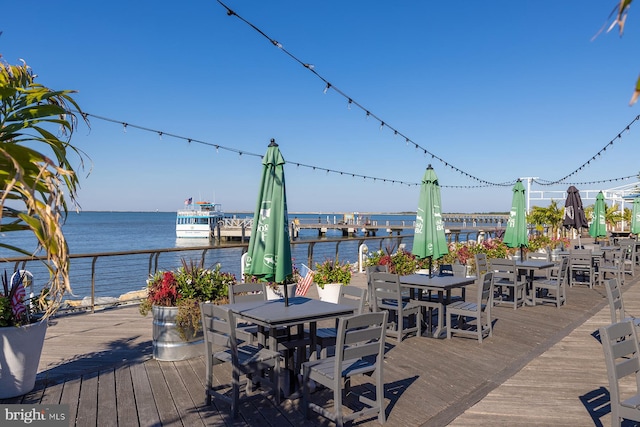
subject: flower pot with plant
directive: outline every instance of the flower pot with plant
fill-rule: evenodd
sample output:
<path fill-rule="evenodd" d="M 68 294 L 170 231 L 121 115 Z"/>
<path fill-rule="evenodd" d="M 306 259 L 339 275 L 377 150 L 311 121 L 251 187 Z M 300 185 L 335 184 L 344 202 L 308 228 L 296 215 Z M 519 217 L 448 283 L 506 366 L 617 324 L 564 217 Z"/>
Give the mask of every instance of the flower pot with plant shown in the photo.
<path fill-rule="evenodd" d="M 236 280 L 233 274 L 222 272 L 219 263 L 212 269 L 207 269 L 193 261 L 188 262 L 183 259 L 181 267 L 174 271 L 158 271 L 147 280 L 147 298 L 140 304 L 140 314 L 145 315 L 152 311 L 153 316 L 153 357 L 158 360 L 171 361 L 188 359 L 202 355 L 204 350 L 201 323 L 200 302 L 225 302 L 228 294 L 228 286 L 234 284 Z"/>
<path fill-rule="evenodd" d="M 349 285 L 352 275 L 352 267 L 350 263 L 346 262 L 342 263 L 338 260 L 327 259 L 324 262 L 315 264 L 314 280 L 320 299 L 320 300 L 329 302 L 338 303 L 341 286 Z"/>
<path fill-rule="evenodd" d="M 42 350 L 48 322 L 43 318 L 43 314 L 47 307 L 47 299 L 48 289 L 44 288 L 38 296 L 27 297 L 27 293 L 30 289 L 33 281 L 32 274 L 25 270 L 21 270 L 12 274 L 10 280 L 6 270 L 2 277 L 2 287 L 0 291 L 0 341 L 2 345 L 2 369 L 0 369 L 0 398 L 7 398 L 21 395 L 29 392 L 34 388 L 40 357 Z"/>
<path fill-rule="evenodd" d="M 83 164 L 85 155 L 69 142 L 77 124 L 77 115 L 86 118 L 68 90 L 52 90 L 36 81 L 36 76 L 27 64 L 10 65 L 0 58 L 0 175 L 0 236 L 12 232 L 30 232 L 37 240 L 37 248 L 13 246 L 4 241 L 0 245 L 9 250 L 25 256 L 39 256 L 48 272 L 48 280 L 41 293 L 34 299 L 27 298 L 22 292 L 26 276 L 14 271 L 10 280 L 5 272 L 0 289 L 0 386 L 0 398 L 16 397 L 33 389 L 47 326 L 47 318 L 57 311 L 66 292 L 70 292 L 69 277 L 69 253 L 62 227 L 67 214 L 67 203 L 75 203 L 79 184 L 78 174 L 72 164 Z M 33 309 L 40 312 L 34 316 Z"/>

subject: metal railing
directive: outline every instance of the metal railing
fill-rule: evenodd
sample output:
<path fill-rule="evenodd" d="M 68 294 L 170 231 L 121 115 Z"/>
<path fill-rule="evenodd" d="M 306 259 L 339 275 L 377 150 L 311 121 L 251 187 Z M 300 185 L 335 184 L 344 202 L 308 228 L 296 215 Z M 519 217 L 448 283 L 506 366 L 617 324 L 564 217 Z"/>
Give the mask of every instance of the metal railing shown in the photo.
<path fill-rule="evenodd" d="M 76 306 L 68 306 L 59 312 L 82 309 L 94 311 L 98 306 L 119 304 L 125 302 L 136 302 L 136 298 L 121 298 L 136 287 L 136 283 L 140 283 L 139 290 L 146 288 L 146 279 L 160 269 L 167 270 L 174 269 L 181 265 L 182 259 L 201 261 L 203 265 L 221 264 L 223 270 L 239 275 L 241 271 L 240 260 L 249 247 L 247 242 L 218 244 L 214 241 L 207 241 L 209 246 L 185 247 L 79 254 L 70 254 L 70 277 L 73 294 L 64 300 L 76 302 Z M 310 266 L 327 258 L 331 258 L 358 264 L 359 271 L 361 271 L 362 253 L 361 245 L 365 244 L 370 252 L 378 250 L 394 251 L 403 244 L 410 247 L 414 235 L 399 235 L 303 240 L 295 240 L 291 242 L 294 263 Z M 36 284 L 32 290 L 35 294 L 41 290 L 34 288 L 39 284 L 44 288 L 48 272 L 41 262 L 46 261 L 46 257 L 15 257 L 0 259 L 0 267 L 8 271 L 29 270 L 34 274 Z M 449 241 L 461 240 L 460 235 L 449 235 Z M 466 235 L 467 239 L 473 232 L 469 232 Z M 76 298 L 82 298 L 79 304 Z"/>

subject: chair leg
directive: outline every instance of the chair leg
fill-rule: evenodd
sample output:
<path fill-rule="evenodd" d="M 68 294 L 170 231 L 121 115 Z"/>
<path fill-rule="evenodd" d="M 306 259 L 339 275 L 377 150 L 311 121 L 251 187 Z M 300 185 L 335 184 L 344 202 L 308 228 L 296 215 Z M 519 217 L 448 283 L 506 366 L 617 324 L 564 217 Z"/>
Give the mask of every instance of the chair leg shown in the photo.
<path fill-rule="evenodd" d="M 376 371 L 376 391 L 377 399 L 376 397 L 379 412 L 378 416 L 378 420 L 380 424 L 384 424 L 386 420 L 386 415 L 384 405 L 384 388 L 383 373 L 381 368 Z M 381 355 L 377 357 L 383 357 Z"/>
<path fill-rule="evenodd" d="M 305 419 L 310 419 L 310 399 L 309 380 L 310 368 L 306 366 L 303 366 L 303 408 Z"/>

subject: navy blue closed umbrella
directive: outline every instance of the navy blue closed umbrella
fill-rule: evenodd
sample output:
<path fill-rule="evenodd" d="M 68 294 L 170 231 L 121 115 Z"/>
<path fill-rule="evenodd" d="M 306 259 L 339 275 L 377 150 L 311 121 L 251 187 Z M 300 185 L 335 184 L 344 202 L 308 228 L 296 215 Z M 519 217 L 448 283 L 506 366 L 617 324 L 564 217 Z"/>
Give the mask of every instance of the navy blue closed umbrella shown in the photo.
<path fill-rule="evenodd" d="M 588 228 L 588 222 L 585 215 L 583 205 L 579 191 L 575 186 L 570 186 L 567 191 L 567 197 L 565 203 L 565 209 L 563 222 L 563 226 L 569 229 L 575 229 L 578 233 L 578 241 L 580 245 L 580 228 Z"/>

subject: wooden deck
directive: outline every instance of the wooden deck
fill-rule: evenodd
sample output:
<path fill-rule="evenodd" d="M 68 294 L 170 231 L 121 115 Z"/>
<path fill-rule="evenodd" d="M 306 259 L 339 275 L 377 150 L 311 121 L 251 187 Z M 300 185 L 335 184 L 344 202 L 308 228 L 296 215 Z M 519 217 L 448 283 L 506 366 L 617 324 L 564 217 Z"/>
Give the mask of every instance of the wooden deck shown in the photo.
<path fill-rule="evenodd" d="M 400 343 L 389 338 L 384 372 L 387 421 L 389 426 L 498 425 L 582 425 L 609 426 L 608 387 L 602 350 L 597 338 L 597 328 L 611 321 L 604 288 L 573 287 L 568 290 L 568 305 L 559 309 L 550 305 L 527 307 L 516 310 L 505 305 L 494 308 L 495 334 L 481 345 L 474 339 L 455 337 L 451 340 L 411 337 Z M 76 426 L 134 426 L 263 425 L 267 426 L 332 425 L 319 416 L 305 421 L 298 400 L 285 400 L 278 407 L 273 399 L 259 396 L 241 406 L 240 417 L 235 421 L 230 418 L 228 407 L 217 402 L 211 408 L 204 405 L 204 362 L 202 358 L 179 362 L 159 362 L 151 359 L 151 319 L 139 316 L 136 307 L 123 307 L 90 314 L 82 314 L 56 318 L 47 333 L 36 390 L 20 398 L 6 399 L 0 403 L 69 403 Z M 630 313 L 640 313 L 640 288 L 637 284 L 639 275 L 623 287 L 626 307 Z M 320 404 L 329 400 L 327 389 L 313 393 L 313 400 Z M 378 426 L 376 419 L 356 420 L 355 425 Z M 357 275 L 352 285 L 365 286 L 364 275 Z M 228 367 L 216 372 L 224 382 L 229 376 Z"/>

